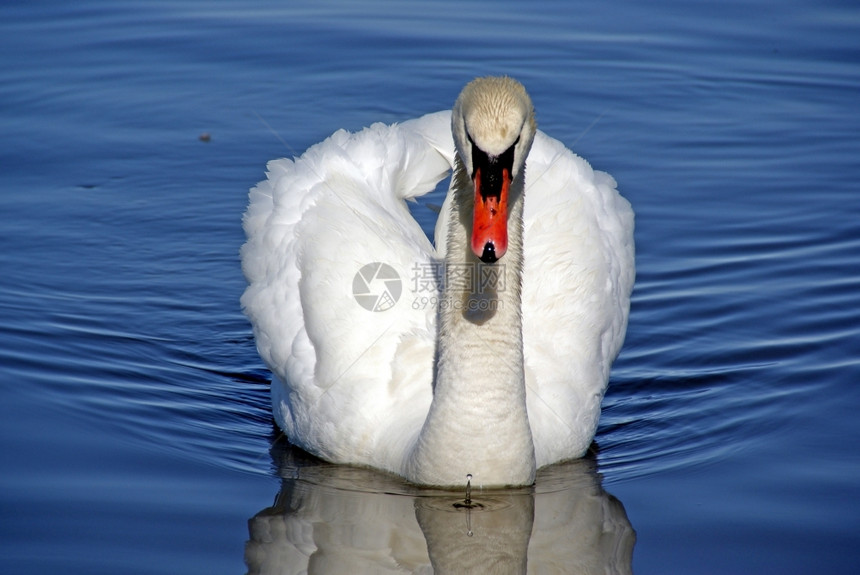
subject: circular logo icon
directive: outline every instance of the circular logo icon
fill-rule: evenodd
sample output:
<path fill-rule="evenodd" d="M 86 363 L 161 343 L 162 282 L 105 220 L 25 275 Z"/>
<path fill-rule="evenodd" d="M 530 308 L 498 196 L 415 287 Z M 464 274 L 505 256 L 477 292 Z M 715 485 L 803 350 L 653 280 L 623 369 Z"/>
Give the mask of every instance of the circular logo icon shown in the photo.
<path fill-rule="evenodd" d="M 355 275 L 353 281 L 353 295 L 357 303 L 369 311 L 380 312 L 389 310 L 396 304 L 402 293 L 402 282 L 399 275 L 394 268 L 387 264 L 378 262 L 374 262 L 363 266 Z"/>

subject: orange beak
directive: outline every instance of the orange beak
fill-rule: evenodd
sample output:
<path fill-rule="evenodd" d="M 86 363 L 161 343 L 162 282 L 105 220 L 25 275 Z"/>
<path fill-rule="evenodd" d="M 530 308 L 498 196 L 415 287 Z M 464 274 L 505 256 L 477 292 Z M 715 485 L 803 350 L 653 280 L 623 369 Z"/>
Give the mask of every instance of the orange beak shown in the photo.
<path fill-rule="evenodd" d="M 501 170 L 501 185 L 499 191 L 494 194 L 486 190 L 487 185 L 483 180 L 480 166 L 474 173 L 474 210 L 471 243 L 472 252 L 485 263 L 493 263 L 504 255 L 508 246 L 508 233 L 507 226 L 508 196 L 511 180 L 510 172 L 507 167 Z"/>

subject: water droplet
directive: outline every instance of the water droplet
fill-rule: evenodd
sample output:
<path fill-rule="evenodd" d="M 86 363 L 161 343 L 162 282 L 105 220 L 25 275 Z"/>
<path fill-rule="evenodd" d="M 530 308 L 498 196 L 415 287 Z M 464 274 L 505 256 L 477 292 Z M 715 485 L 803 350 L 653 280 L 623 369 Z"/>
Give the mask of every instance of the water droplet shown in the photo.
<path fill-rule="evenodd" d="M 471 483 L 472 475 L 467 473 L 467 481 L 466 488 L 465 503 L 467 506 L 471 506 Z"/>

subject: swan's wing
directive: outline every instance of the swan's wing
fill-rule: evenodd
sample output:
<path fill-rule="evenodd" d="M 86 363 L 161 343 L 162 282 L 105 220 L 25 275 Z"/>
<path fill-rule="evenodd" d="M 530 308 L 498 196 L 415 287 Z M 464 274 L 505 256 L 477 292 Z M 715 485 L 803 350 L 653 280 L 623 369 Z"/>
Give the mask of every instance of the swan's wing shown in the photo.
<path fill-rule="evenodd" d="M 418 118 L 403 122 L 400 127 L 414 132 L 419 135 L 440 155 L 446 160 L 451 169 L 454 165 L 455 148 L 451 128 L 451 109 L 429 114 Z"/>
<path fill-rule="evenodd" d="M 529 416 L 533 431 L 539 465 L 567 457 L 579 456 L 587 449 L 595 430 L 611 364 L 620 350 L 625 334 L 634 274 L 633 213 L 629 203 L 617 193 L 615 181 L 608 174 L 593 170 L 588 163 L 545 134 L 538 132 L 527 162 L 525 202 L 525 254 L 523 289 L 524 338 Z"/>
<path fill-rule="evenodd" d="M 431 191 L 450 169 L 449 163 L 422 133 L 434 134 L 441 119 L 433 115 L 400 125 L 375 125 L 355 134 L 340 130 L 293 161 L 284 159 L 269 162 L 267 179 L 251 190 L 244 226 L 248 240 L 242 249 L 243 270 L 249 283 L 241 302 L 253 326 L 259 352 L 273 373 L 273 409 L 276 419 L 293 443 L 328 460 L 371 465 L 395 470 L 406 444 L 417 434 L 429 408 L 435 332 L 434 250 L 403 201 Z"/>
<path fill-rule="evenodd" d="M 414 129 L 448 162 L 450 169 L 454 170 L 455 147 L 451 127 L 451 111 L 447 110 L 427 115 L 419 119 L 404 123 L 404 127 L 415 121 Z M 434 232 L 434 241 L 438 261 L 444 261 L 446 254 L 448 225 L 451 212 L 450 204 L 453 195 L 449 193 L 445 195 L 445 200 L 440 208 Z"/>

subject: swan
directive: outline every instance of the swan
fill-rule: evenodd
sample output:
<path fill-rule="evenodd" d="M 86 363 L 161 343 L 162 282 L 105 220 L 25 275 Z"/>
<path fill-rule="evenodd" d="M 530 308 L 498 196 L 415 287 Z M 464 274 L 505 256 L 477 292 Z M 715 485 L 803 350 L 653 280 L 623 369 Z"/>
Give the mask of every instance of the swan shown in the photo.
<path fill-rule="evenodd" d="M 482 487 L 531 485 L 539 467 L 584 455 L 594 437 L 610 368 L 624 341 L 634 274 L 633 211 L 616 189 L 615 181 L 537 129 L 532 101 L 521 83 L 509 77 L 485 77 L 466 84 L 452 108 L 394 125 L 375 124 L 354 134 L 341 129 L 297 158 L 269 161 L 266 179 L 251 189 L 243 223 L 247 239 L 240 252 L 247 285 L 240 302 L 253 327 L 258 352 L 272 373 L 272 415 L 291 443 L 327 461 L 376 468 L 396 474 L 415 484 L 454 487 L 467 483 Z M 427 193 L 452 172 L 450 187 L 437 219 L 434 247 L 410 212 L 407 202 Z"/>

